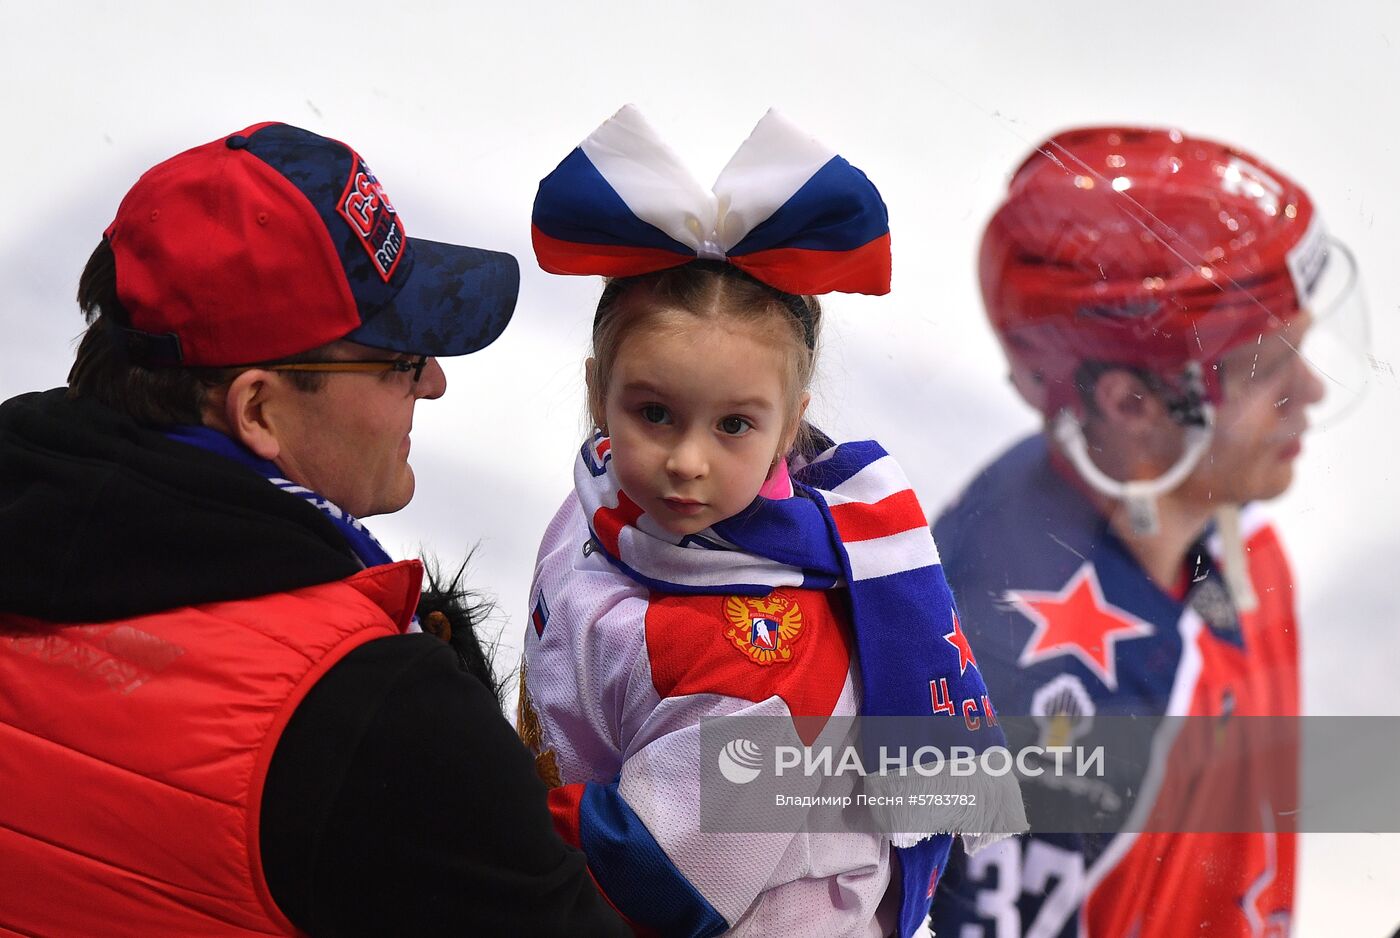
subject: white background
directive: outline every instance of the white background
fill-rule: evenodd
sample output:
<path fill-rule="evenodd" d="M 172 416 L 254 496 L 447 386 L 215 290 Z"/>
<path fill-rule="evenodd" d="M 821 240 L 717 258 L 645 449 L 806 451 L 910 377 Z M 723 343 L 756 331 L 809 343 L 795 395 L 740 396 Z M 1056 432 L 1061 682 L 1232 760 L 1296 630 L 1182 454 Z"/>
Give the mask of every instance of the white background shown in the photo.
<path fill-rule="evenodd" d="M 1305 183 L 1333 233 L 1354 246 L 1373 316 L 1372 387 L 1362 409 L 1341 427 L 1309 437 L 1295 489 L 1275 507 L 1294 559 L 1305 632 L 1305 697 L 1312 713 L 1400 713 L 1400 603 L 1393 588 L 1400 535 L 1400 502 L 1392 495 L 1400 389 L 1395 375 L 1400 231 L 1396 95 L 1400 82 L 1400 8 L 1379 2 L 955 3 L 574 2 L 570 3 L 0 3 L 0 166 L 5 206 L 0 233 L 0 397 L 62 383 L 81 322 L 72 299 L 78 273 L 125 191 L 145 168 L 174 153 L 264 119 L 278 119 L 346 140 L 368 158 L 414 235 L 505 249 L 521 256 L 524 279 L 515 322 L 485 353 L 448 362 L 449 395 L 419 407 L 412 452 L 420 493 L 409 509 L 370 524 L 396 557 L 426 549 L 452 565 L 476 545 L 472 582 L 498 595 L 503 667 L 513 665 L 526 617 L 525 594 L 539 535 L 569 486 L 570 461 L 582 428 L 581 367 L 598 283 L 540 273 L 529 250 L 529 209 L 538 180 L 617 106 L 635 102 L 705 182 L 711 180 L 767 107 L 773 104 L 867 172 L 889 203 L 895 256 L 894 292 L 886 298 L 831 298 L 815 415 L 834 436 L 876 436 L 903 461 L 931 512 L 1034 419 L 1006 385 L 1000 354 L 981 317 L 974 270 L 976 240 L 1014 165 L 1049 132 L 1078 123 L 1164 123 L 1242 145 Z M 1300 935 L 1385 935 L 1400 922 L 1400 835 L 1323 835 L 1306 839 L 1297 923 Z"/>

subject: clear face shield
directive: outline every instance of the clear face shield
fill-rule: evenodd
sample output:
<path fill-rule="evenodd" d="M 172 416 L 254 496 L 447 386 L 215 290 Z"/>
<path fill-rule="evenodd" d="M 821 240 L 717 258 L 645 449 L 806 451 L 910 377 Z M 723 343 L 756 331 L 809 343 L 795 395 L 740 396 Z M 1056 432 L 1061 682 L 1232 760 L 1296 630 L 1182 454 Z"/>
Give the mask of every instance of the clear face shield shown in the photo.
<path fill-rule="evenodd" d="M 1306 411 L 1306 423 L 1293 423 L 1295 434 L 1310 433 L 1335 425 L 1358 407 L 1370 382 L 1370 372 L 1376 365 L 1369 355 L 1369 318 L 1357 265 L 1351 251 L 1336 239 L 1322 238 L 1317 257 L 1322 263 L 1310 290 L 1299 284 L 1299 294 L 1308 297 L 1306 313 L 1234 345 L 1220 360 L 1224 422 L 1217 426 L 1217 433 L 1230 433 L 1228 414 L 1239 410 L 1240 398 L 1264 399 L 1274 407 Z"/>
<path fill-rule="evenodd" d="M 1353 253 L 1344 243 L 1330 237 L 1326 240 L 1328 261 L 1311 295 L 1312 324 L 1295 350 L 1323 385 L 1323 398 L 1308 409 L 1312 426 L 1319 430 L 1332 426 L 1355 410 L 1362 400 L 1370 383 L 1372 370 L 1381 366 L 1370 356 L 1370 323 L 1360 272 Z"/>

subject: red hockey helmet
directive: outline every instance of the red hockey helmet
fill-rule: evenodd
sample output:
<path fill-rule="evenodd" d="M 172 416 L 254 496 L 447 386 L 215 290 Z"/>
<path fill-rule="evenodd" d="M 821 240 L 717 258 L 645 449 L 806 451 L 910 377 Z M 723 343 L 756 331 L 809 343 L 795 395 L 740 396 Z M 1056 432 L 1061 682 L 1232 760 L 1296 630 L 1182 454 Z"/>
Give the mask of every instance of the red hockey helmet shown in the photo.
<path fill-rule="evenodd" d="M 1206 400 L 1218 400 L 1215 370 L 1208 366 L 1232 347 L 1278 329 L 1307 304 L 1328 260 L 1328 244 L 1307 193 L 1293 181 L 1242 150 L 1168 130 L 1100 127 L 1065 131 L 1036 148 L 1011 179 L 1008 196 L 988 224 L 980 251 L 980 278 L 987 313 L 1009 359 L 1014 383 L 1029 403 L 1048 416 L 1080 404 L 1075 376 L 1086 362 L 1139 368 L 1176 387 L 1191 362 L 1199 363 Z"/>

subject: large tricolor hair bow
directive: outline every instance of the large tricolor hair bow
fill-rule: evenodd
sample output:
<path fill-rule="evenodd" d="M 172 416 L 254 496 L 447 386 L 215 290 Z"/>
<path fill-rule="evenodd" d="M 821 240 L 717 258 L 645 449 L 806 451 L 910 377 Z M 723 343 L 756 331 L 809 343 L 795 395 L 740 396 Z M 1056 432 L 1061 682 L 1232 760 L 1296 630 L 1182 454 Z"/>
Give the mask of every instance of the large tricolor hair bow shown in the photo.
<path fill-rule="evenodd" d="M 732 157 L 709 192 L 702 187 L 635 108 L 629 105 L 605 122 L 565 158 L 541 183 L 533 208 L 532 237 L 539 265 L 550 273 L 626 277 L 671 268 L 698 259 L 725 260 L 771 287 L 793 294 L 853 293 L 886 294 L 891 286 L 888 212 L 876 189 L 861 171 L 770 109 Z"/>

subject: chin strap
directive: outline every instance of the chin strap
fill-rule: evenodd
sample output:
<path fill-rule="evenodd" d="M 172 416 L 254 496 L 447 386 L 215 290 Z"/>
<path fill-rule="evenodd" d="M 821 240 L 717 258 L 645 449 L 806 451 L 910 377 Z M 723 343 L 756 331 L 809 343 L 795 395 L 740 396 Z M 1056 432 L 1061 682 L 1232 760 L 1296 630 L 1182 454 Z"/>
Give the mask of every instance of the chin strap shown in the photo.
<path fill-rule="evenodd" d="M 1136 535 L 1149 536 L 1159 531 L 1157 501 L 1160 496 L 1178 487 L 1196 467 L 1210 445 L 1215 425 L 1214 407 L 1205 399 L 1200 364 L 1190 363 L 1183 374 L 1184 395 L 1167 403 L 1174 417 L 1186 427 L 1182 454 L 1167 471 L 1154 479 L 1123 482 L 1108 476 L 1092 461 L 1082 426 L 1070 409 L 1060 410 L 1053 422 L 1053 434 L 1061 449 L 1084 481 L 1099 493 L 1122 502 L 1128 509 L 1131 528 Z M 1257 609 L 1258 598 L 1251 581 L 1242 538 L 1239 506 L 1226 504 L 1215 510 L 1216 524 L 1220 537 L 1224 583 L 1240 613 Z"/>
<path fill-rule="evenodd" d="M 1093 461 L 1088 452 L 1087 442 L 1079 422 L 1069 409 L 1060 411 L 1053 422 L 1053 433 L 1062 450 L 1085 482 L 1101 494 L 1123 502 L 1128 509 L 1132 530 L 1139 535 L 1150 535 L 1158 532 L 1158 516 L 1156 503 L 1159 496 L 1178 487 L 1193 471 L 1210 444 L 1214 425 L 1214 409 L 1207 403 L 1201 403 L 1198 408 L 1202 418 L 1201 424 L 1186 426 L 1184 450 L 1176 463 L 1160 476 L 1147 480 L 1120 481 L 1107 475 Z"/>
<path fill-rule="evenodd" d="M 1258 605 L 1258 598 L 1252 584 L 1243 542 L 1239 507 L 1235 505 L 1224 505 L 1216 511 L 1217 530 L 1221 540 L 1221 554 L 1224 580 L 1238 612 L 1242 613 L 1254 611 Z"/>

